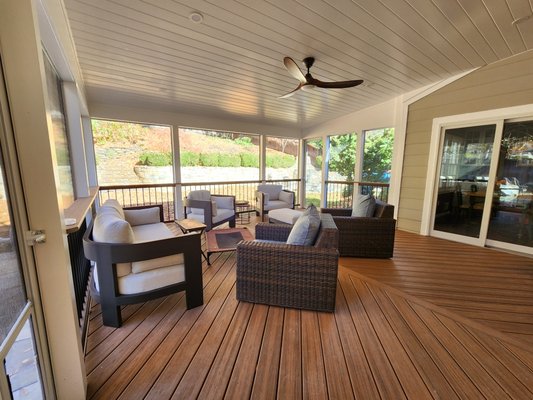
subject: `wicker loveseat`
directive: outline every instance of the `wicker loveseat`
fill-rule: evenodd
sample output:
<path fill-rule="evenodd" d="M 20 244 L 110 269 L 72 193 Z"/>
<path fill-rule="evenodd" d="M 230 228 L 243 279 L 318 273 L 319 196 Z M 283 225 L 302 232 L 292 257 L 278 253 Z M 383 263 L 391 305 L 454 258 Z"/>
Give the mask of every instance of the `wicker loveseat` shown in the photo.
<path fill-rule="evenodd" d="M 373 217 L 351 217 L 352 209 L 343 209 L 323 208 L 321 212 L 331 214 L 335 223 L 339 230 L 339 252 L 341 256 L 368 258 L 391 258 L 393 255 L 396 221 L 394 218 L 394 206 L 376 199 L 376 205 Z"/>
<path fill-rule="evenodd" d="M 321 223 L 317 237 L 313 246 L 305 246 L 289 245 L 285 243 L 292 228 L 290 225 L 284 225 L 260 223 L 256 226 L 256 238 L 265 241 L 243 241 L 237 247 L 237 300 L 287 307 L 333 312 L 335 308 L 335 302 L 338 266 L 338 230 L 330 214 L 320 214 Z"/>

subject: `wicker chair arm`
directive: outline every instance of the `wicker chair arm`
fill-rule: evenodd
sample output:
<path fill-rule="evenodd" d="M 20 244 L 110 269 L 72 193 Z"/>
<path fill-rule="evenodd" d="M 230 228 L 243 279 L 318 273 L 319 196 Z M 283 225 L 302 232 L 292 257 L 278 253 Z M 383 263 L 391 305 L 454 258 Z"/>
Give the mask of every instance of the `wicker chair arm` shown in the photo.
<path fill-rule="evenodd" d="M 292 226 L 288 225 L 275 224 L 265 223 L 260 223 L 256 225 L 255 230 L 256 239 L 268 240 L 272 240 L 282 242 L 286 242 L 287 239 L 292 228 Z"/>
<path fill-rule="evenodd" d="M 333 218 L 337 227 L 341 232 L 350 231 L 356 231 L 365 232 L 369 230 L 376 231 L 374 230 L 378 229 L 386 230 L 391 228 L 394 229 L 396 220 L 387 218 L 363 217 L 352 217 L 336 216 Z"/>
<path fill-rule="evenodd" d="M 339 230 L 339 251 L 342 256 L 380 258 L 388 258 L 393 257 L 396 220 L 391 218 L 359 217 L 333 217 L 334 220 Z"/>
<path fill-rule="evenodd" d="M 350 217 L 352 212 L 352 209 L 346 208 L 321 208 L 321 212 L 324 213 L 330 214 L 335 217 L 336 216 L 343 216 Z"/>
<path fill-rule="evenodd" d="M 248 268 L 257 269 L 257 273 L 260 274 L 262 269 L 268 266 L 282 270 L 289 270 L 293 267 L 296 274 L 302 274 L 302 269 L 307 268 L 329 268 L 335 271 L 335 277 L 338 264 L 338 253 L 337 249 L 329 248 L 319 248 L 311 246 L 304 246 L 290 245 L 283 243 L 269 243 L 254 241 L 243 241 L 237 245 L 237 264 Z"/>

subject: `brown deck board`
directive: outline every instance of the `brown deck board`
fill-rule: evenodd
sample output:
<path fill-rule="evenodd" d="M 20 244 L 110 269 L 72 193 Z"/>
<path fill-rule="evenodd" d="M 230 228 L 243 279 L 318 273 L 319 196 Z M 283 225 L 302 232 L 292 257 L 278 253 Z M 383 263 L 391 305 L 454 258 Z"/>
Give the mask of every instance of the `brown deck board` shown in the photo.
<path fill-rule="evenodd" d="M 300 310 L 286 309 L 284 317 L 284 325 L 282 343 L 281 348 L 278 384 L 278 390 L 277 394 L 279 399 L 292 399 L 296 400 L 301 399 L 303 395 L 302 391 L 301 336 L 301 329 Z"/>
<path fill-rule="evenodd" d="M 88 399 L 180 398 L 221 399 L 305 399 L 309 398 L 368 399 L 447 399 L 468 398 L 533 399 L 533 296 L 529 288 L 533 278 L 533 261 L 529 258 L 406 233 L 398 232 L 394 258 L 390 260 L 340 259 L 336 313 L 320 313 L 238 302 L 235 297 L 235 252 L 213 254 L 211 267 L 203 263 L 204 305 L 187 311 L 183 293 L 123 308 L 124 325 L 117 329 L 102 326 L 99 304 L 92 304 L 86 360 L 88 375 Z"/>

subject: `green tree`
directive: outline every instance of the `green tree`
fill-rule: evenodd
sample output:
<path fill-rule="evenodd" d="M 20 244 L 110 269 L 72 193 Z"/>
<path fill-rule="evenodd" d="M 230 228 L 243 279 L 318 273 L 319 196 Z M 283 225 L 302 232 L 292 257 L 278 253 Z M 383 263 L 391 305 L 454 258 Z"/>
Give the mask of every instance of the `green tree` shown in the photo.
<path fill-rule="evenodd" d="M 366 132 L 362 177 L 363 181 L 378 182 L 389 182 L 389 172 L 391 168 L 394 136 L 394 128 L 386 128 L 382 129 Z"/>
<path fill-rule="evenodd" d="M 351 134 L 334 136 L 330 137 L 330 147 L 329 170 L 336 172 L 343 176 L 350 181 L 354 179 L 356 144 L 357 136 L 353 133 Z"/>

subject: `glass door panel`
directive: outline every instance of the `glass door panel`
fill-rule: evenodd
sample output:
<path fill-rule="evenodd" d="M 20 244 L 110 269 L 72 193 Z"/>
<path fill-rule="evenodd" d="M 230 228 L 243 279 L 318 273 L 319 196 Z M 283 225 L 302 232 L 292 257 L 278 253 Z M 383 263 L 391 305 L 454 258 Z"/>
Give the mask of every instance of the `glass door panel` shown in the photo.
<path fill-rule="evenodd" d="M 488 125 L 450 129 L 446 129 L 441 152 L 441 166 L 438 184 L 437 200 L 435 204 L 433 230 L 476 238 L 480 238 L 480 233 L 492 154 L 496 125 Z"/>
<path fill-rule="evenodd" d="M 488 232 L 487 239 L 533 248 L 533 121 L 523 121 L 521 122 L 508 122 L 504 124 L 502 140 L 500 145 L 496 179 L 494 186 L 494 194 Z"/>
<path fill-rule="evenodd" d="M 3 160 L 0 154 L 0 342 L 2 349 L 0 358 L 4 367 L 1 373 L 5 374 L 0 378 L 0 393 L 6 394 L 7 390 L 12 398 L 23 399 L 40 399 L 44 397 L 42 387 L 34 341 L 29 314 L 25 311 L 28 307 L 27 295 L 17 245 L 17 234 L 13 222 L 9 194 L 6 183 Z"/>

